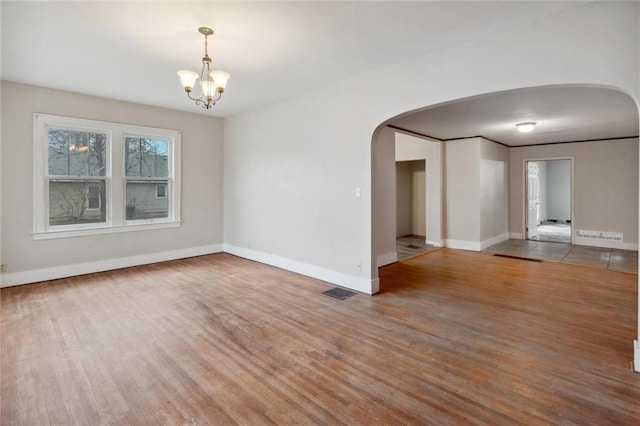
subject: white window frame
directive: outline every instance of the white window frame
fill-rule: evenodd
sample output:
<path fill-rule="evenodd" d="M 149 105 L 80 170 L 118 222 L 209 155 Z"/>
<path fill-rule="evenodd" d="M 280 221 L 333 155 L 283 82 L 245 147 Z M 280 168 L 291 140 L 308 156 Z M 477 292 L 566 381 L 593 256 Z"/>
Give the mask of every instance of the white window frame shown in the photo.
<path fill-rule="evenodd" d="M 34 117 L 34 183 L 33 240 L 46 239 L 142 230 L 178 227 L 181 223 L 180 210 L 181 202 L 180 183 L 181 171 L 180 167 L 181 139 L 181 131 L 123 124 L 36 113 Z M 48 128 L 55 128 L 105 133 L 107 137 L 107 169 L 104 177 L 100 176 L 94 178 L 106 181 L 106 221 L 101 223 L 49 226 L 48 144 Z M 167 218 L 135 220 L 126 220 L 126 183 L 124 166 L 125 154 L 125 136 L 155 137 L 169 140 L 168 172 L 166 193 L 169 198 L 169 213 Z"/>

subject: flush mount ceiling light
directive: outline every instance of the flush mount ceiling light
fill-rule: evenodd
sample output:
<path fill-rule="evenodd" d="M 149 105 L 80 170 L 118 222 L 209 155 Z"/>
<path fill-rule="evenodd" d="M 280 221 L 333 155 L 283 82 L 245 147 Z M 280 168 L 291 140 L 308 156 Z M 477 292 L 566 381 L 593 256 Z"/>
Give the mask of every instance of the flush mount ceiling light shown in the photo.
<path fill-rule="evenodd" d="M 211 59 L 208 54 L 208 37 L 214 34 L 213 29 L 206 27 L 201 27 L 197 30 L 205 36 L 204 51 L 204 56 L 202 59 L 202 68 L 200 74 L 189 70 L 183 70 L 177 71 L 183 86 L 189 98 L 195 101 L 196 105 L 200 105 L 205 109 L 210 109 L 219 101 L 230 77 L 229 72 L 218 70 L 210 71 Z M 191 93 L 198 79 L 199 80 L 202 94 L 200 97 L 193 97 Z"/>
<path fill-rule="evenodd" d="M 538 123 L 534 122 L 521 122 L 523 123 L 518 123 L 515 125 L 519 132 L 523 133 L 527 133 L 532 131 L 536 125 Z"/>

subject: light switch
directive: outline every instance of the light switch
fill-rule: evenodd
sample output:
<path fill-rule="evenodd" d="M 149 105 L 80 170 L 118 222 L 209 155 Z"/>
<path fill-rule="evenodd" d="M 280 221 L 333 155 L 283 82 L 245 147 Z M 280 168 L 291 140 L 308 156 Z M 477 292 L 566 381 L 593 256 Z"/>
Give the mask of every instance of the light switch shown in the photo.
<path fill-rule="evenodd" d="M 355 192 L 355 196 L 358 198 L 362 197 L 361 196 L 361 189 L 360 187 L 356 187 Z"/>

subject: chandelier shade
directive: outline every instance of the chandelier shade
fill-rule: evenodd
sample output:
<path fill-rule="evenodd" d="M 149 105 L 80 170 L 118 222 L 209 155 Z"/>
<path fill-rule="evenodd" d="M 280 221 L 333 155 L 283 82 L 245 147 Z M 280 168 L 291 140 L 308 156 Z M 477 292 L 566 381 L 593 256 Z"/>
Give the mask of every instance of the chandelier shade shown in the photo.
<path fill-rule="evenodd" d="M 217 70 L 210 73 L 210 74 L 213 79 L 215 83 L 215 85 L 218 90 L 222 89 L 223 92 L 226 87 L 227 83 L 231 76 L 228 72 L 220 70 Z"/>
<path fill-rule="evenodd" d="M 206 27 L 200 27 L 198 31 L 205 36 L 205 44 L 204 55 L 202 58 L 202 68 L 200 74 L 196 72 L 188 70 L 181 70 L 177 72 L 180 78 L 181 83 L 189 98 L 195 101 L 195 103 L 205 109 L 210 109 L 219 101 L 231 76 L 228 72 L 220 70 L 211 71 L 211 59 L 208 54 L 208 36 L 214 35 L 213 29 Z M 201 96 L 195 97 L 192 93 L 197 84 L 198 79 L 200 83 Z"/>
<path fill-rule="evenodd" d="M 187 89 L 192 89 L 194 86 L 198 78 L 200 77 L 196 72 L 188 70 L 182 70 L 178 71 L 178 73 L 179 77 L 180 75 L 181 82 L 184 88 Z"/>

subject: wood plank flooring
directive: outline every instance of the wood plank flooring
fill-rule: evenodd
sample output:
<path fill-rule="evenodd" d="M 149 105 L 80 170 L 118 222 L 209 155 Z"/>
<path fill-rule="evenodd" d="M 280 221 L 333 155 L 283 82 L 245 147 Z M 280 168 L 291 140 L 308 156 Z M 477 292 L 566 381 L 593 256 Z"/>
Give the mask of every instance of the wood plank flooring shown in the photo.
<path fill-rule="evenodd" d="M 632 342 L 636 336 L 637 275 L 557 263 L 536 263 L 468 252 L 443 249 L 381 269 L 381 293 L 373 297 L 361 294 L 342 301 L 320 294 L 329 284 L 225 254 L 212 255 L 1 290 L 1 425 L 124 424 L 128 425 L 285 424 L 485 424 L 489 425 L 542 424 L 640 424 L 640 375 L 631 372 Z"/>

